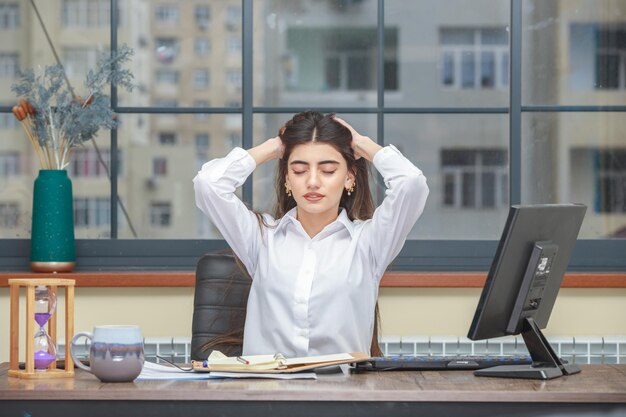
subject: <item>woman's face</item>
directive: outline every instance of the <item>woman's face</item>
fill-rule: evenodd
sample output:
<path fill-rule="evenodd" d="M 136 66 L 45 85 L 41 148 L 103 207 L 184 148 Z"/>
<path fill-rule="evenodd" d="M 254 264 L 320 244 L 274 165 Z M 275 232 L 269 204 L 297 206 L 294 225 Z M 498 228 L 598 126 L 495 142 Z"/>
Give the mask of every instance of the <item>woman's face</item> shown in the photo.
<path fill-rule="evenodd" d="M 354 175 L 348 171 L 347 163 L 339 151 L 329 144 L 317 142 L 309 142 L 294 147 L 288 159 L 286 182 L 297 204 L 299 214 L 301 210 L 309 214 L 327 215 L 333 219 L 337 216 L 340 201 L 343 191 L 354 183 Z"/>

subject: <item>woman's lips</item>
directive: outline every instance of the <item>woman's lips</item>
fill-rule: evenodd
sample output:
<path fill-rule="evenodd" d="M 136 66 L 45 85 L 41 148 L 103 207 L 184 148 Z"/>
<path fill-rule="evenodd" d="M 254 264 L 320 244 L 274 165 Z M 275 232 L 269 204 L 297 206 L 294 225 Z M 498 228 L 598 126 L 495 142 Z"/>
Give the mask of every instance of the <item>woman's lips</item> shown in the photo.
<path fill-rule="evenodd" d="M 307 201 L 314 202 L 321 200 L 324 196 L 322 194 L 314 193 L 308 193 L 304 195 L 304 197 Z"/>

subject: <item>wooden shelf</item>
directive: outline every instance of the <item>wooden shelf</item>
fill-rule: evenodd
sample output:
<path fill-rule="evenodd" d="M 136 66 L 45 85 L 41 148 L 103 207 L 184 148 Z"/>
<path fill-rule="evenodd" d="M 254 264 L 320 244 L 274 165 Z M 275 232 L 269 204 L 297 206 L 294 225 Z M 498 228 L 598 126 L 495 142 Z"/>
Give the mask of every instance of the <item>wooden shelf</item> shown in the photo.
<path fill-rule="evenodd" d="M 13 273 L 7 272 L 0 273 L 0 287 L 8 287 L 8 279 L 15 278 L 41 278 L 45 277 L 74 279 L 77 287 L 195 287 L 195 271 L 177 271 L 157 272 L 144 271 L 142 272 L 80 272 L 56 274 L 49 274 L 18 272 Z M 380 286 L 390 288 L 482 288 L 486 278 L 486 273 L 422 272 L 388 272 L 383 279 Z M 564 277 L 563 288 L 626 288 L 626 273 L 569 273 Z"/>

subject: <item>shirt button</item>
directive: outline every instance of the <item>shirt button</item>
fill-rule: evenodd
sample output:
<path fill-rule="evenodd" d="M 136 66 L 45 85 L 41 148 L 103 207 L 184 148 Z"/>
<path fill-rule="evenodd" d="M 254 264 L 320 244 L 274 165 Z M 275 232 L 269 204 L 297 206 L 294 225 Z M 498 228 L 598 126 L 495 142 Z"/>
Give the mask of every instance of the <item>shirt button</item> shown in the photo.
<path fill-rule="evenodd" d="M 306 329 L 300 329 L 299 332 L 300 336 L 306 337 L 308 333 Z"/>

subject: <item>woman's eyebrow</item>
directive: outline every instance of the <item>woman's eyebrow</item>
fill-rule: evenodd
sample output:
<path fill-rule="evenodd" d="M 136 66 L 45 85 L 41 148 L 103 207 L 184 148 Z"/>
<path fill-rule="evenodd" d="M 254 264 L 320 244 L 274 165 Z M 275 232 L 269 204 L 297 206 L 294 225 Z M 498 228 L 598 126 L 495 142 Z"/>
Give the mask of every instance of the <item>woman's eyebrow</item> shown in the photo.
<path fill-rule="evenodd" d="M 340 162 L 335 160 L 324 160 L 319 162 L 318 161 L 318 165 L 327 164 L 340 164 Z M 299 160 L 295 160 L 289 163 L 291 164 L 289 165 L 298 164 L 310 165 L 310 163 L 305 161 Z"/>

